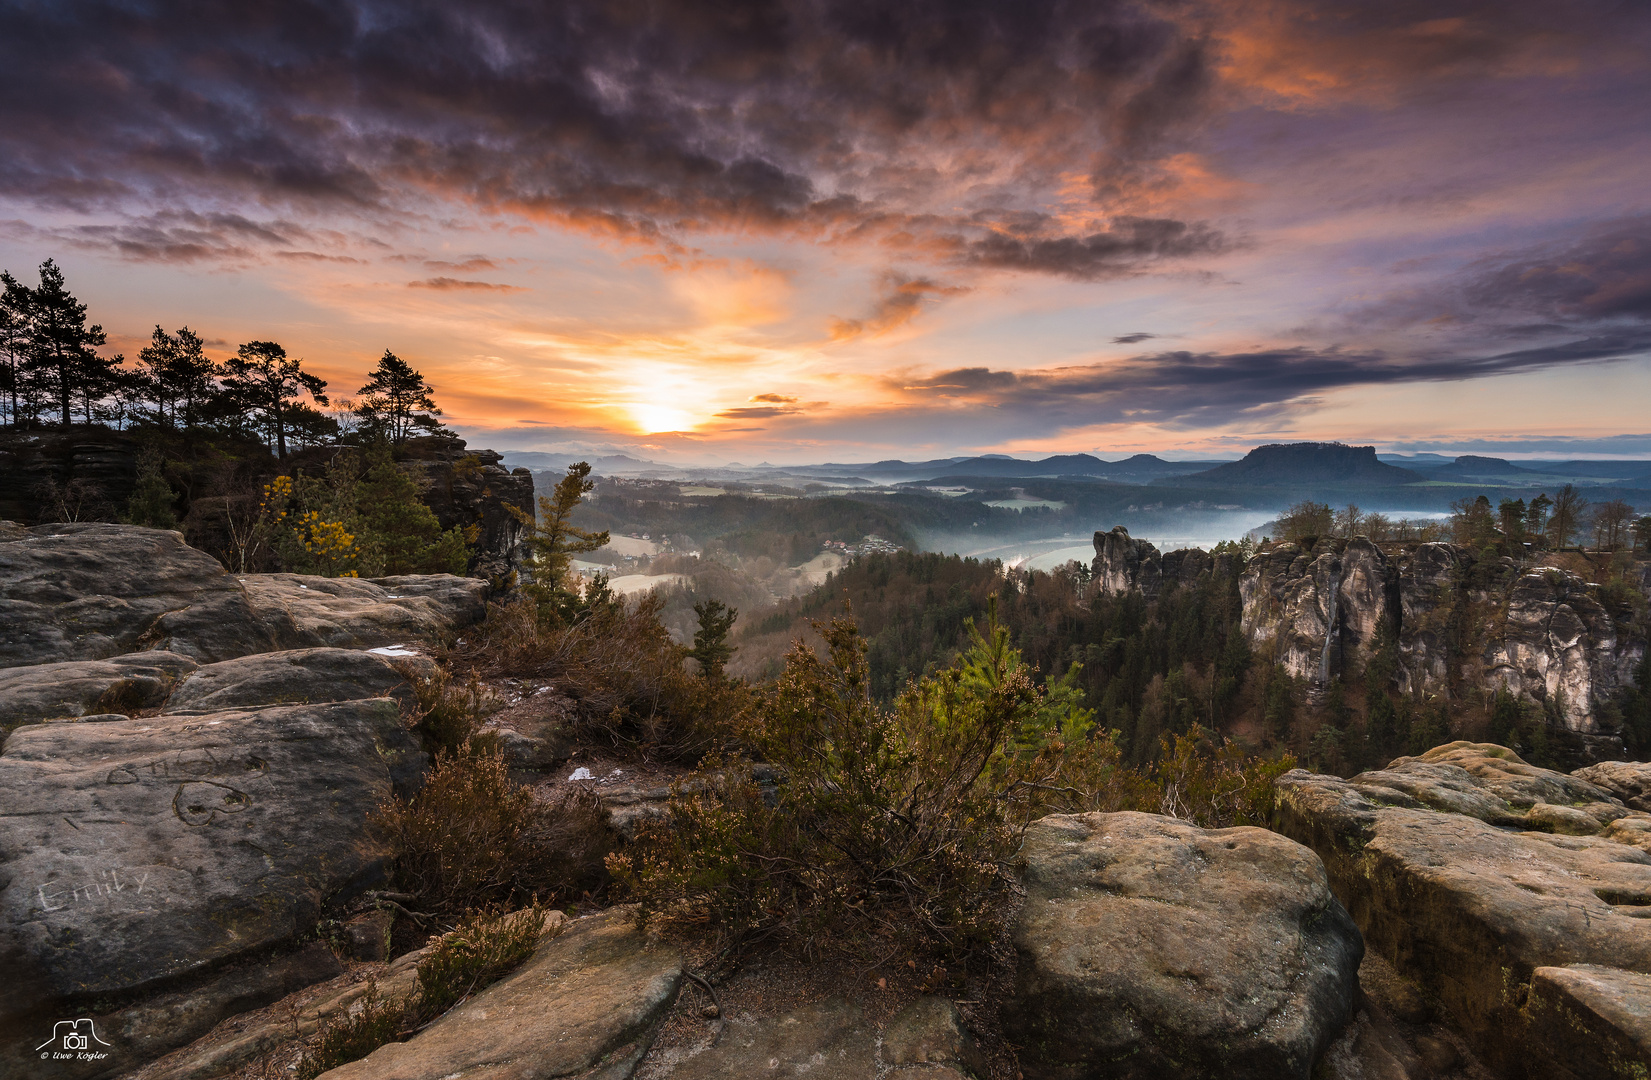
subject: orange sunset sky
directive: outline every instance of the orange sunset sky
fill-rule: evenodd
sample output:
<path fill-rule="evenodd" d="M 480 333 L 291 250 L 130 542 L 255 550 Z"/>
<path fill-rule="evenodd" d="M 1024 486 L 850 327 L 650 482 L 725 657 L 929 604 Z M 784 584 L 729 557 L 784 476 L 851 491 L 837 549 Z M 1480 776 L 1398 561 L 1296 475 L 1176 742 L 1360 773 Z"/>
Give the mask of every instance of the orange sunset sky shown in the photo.
<path fill-rule="evenodd" d="M 313 4 L 16 6 L 0 18 L 0 265 L 26 280 L 50 256 L 110 335 L 109 350 L 135 355 L 155 324 L 196 329 L 220 357 L 244 340 L 275 339 L 347 396 L 386 347 L 424 371 L 453 426 L 478 446 L 628 453 L 672 462 L 847 461 L 991 451 L 1234 454 L 1260 442 L 1319 437 L 1392 448 L 1546 456 L 1651 455 L 1651 18 L 1643 4 L 1598 2 L 842 3 Z"/>

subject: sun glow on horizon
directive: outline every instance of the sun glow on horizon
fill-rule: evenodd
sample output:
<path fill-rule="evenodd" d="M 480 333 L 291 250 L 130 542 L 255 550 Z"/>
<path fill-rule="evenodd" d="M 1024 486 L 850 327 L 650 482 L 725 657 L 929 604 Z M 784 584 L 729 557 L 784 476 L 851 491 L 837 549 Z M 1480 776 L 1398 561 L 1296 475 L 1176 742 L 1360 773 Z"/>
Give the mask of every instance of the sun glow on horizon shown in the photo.
<path fill-rule="evenodd" d="M 640 434 L 654 434 L 692 430 L 697 424 L 697 420 L 686 411 L 669 406 L 646 402 L 627 403 L 623 408 L 630 415 Z"/>

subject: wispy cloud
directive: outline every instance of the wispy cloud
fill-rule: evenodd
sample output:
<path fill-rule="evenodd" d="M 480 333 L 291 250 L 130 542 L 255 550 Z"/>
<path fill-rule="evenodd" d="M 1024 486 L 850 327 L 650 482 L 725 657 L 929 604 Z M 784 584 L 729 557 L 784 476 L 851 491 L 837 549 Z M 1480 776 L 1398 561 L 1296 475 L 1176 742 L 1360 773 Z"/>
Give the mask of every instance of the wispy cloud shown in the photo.
<path fill-rule="evenodd" d="M 529 291 L 522 287 L 476 280 L 457 279 L 443 276 L 409 282 L 407 287 L 445 291 L 480 291 L 516 293 Z"/>

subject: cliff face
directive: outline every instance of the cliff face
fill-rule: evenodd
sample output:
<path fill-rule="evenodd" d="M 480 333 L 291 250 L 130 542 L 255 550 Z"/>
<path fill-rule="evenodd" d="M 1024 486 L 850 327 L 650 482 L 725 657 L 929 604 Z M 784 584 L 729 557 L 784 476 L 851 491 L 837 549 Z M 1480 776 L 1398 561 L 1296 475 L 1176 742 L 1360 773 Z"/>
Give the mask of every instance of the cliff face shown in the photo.
<path fill-rule="evenodd" d="M 137 474 L 137 446 L 127 435 L 97 427 L 75 427 L 70 429 L 0 434 L 0 519 L 33 522 L 48 518 L 52 520 L 95 520 L 109 515 L 120 492 L 129 496 Z"/>
<path fill-rule="evenodd" d="M 1599 732 L 1595 706 L 1628 683 L 1645 656 L 1646 642 L 1631 626 L 1621 626 L 1582 578 L 1565 570 L 1542 568 L 1521 572 L 1510 559 L 1482 560 L 1451 544 L 1429 543 L 1390 555 L 1362 537 L 1321 542 L 1310 552 L 1290 543 L 1276 544 L 1252 558 L 1239 578 L 1243 627 L 1253 646 L 1267 649 L 1294 677 L 1321 687 L 1338 674 L 1362 670 L 1375 655 L 1382 627 L 1392 629 L 1398 650 L 1397 690 L 1445 697 L 1470 689 L 1506 689 L 1526 699 L 1551 704 L 1568 727 L 1585 735 Z M 1150 544 L 1116 530 L 1096 534 L 1095 578 L 1106 593 L 1136 591 L 1155 599 L 1171 579 L 1192 584 L 1213 565 L 1203 553 L 1160 553 Z M 1165 569 L 1173 558 L 1178 569 L 1172 577 Z"/>
<path fill-rule="evenodd" d="M 530 471 L 522 467 L 510 472 L 499 464 L 503 456 L 493 450 L 468 450 L 462 440 L 428 437 L 409 441 L 401 465 L 420 482 L 422 499 L 435 514 L 444 529 L 458 525 L 476 531 L 467 573 L 471 576 L 493 579 L 521 570 L 524 558 L 524 528 L 506 507 L 512 505 L 533 515 L 535 509 L 534 486 Z"/>

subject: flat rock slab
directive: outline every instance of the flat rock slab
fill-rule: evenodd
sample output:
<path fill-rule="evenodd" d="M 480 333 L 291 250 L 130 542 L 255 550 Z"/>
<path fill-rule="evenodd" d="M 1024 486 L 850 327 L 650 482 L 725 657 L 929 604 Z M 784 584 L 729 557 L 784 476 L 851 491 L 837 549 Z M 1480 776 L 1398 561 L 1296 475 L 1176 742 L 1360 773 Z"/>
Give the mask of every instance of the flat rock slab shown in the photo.
<path fill-rule="evenodd" d="M 333 648 L 317 648 L 280 651 L 239 658 L 203 666 L 178 684 L 166 704 L 164 713 L 207 712 L 264 705 L 321 703 L 407 695 L 410 689 L 404 676 L 393 668 L 387 658 L 364 651 Z"/>
<path fill-rule="evenodd" d="M 0 755 L 0 790 L 8 794 L 0 820 L 0 956 L 0 1019 L 62 999 L 131 991 L 288 941 L 313 926 L 324 899 L 345 895 L 382 877 L 387 852 L 368 832 L 367 815 L 392 792 L 395 779 L 420 770 L 424 760 L 389 700 L 94 722 L 57 722 L 19 728 Z"/>
<path fill-rule="evenodd" d="M 408 1042 L 385 1045 L 363 1059 L 324 1073 L 327 1080 L 546 1080 L 569 1076 L 587 1080 L 621 1080 L 632 1075 L 676 997 L 683 975 L 681 955 L 665 946 L 650 946 L 627 910 L 617 910 L 570 923 L 562 935 L 543 941 L 533 957 L 515 972 L 458 1007 Z"/>
<path fill-rule="evenodd" d="M 245 625 L 227 628 L 217 623 L 218 613 L 209 609 L 186 609 L 159 617 L 149 634 L 157 645 L 207 661 L 226 660 L 255 653 L 315 647 L 362 649 L 423 639 L 480 620 L 485 614 L 488 585 L 483 581 L 446 574 L 369 580 L 286 574 L 246 574 L 232 579 L 242 591 L 247 613 Z"/>
<path fill-rule="evenodd" d="M 477 621 L 484 616 L 489 586 L 481 580 L 445 575 L 394 577 L 373 581 L 284 574 L 231 575 L 211 556 L 186 545 L 179 533 L 124 525 L 75 524 L 32 527 L 21 538 L 0 539 L 0 580 L 7 584 L 0 602 L 0 668 L 74 660 L 102 659 L 146 649 L 164 649 L 206 664 L 261 652 L 325 646 L 358 649 L 420 639 Z"/>
<path fill-rule="evenodd" d="M 212 556 L 187 546 L 177 532 L 104 524 L 58 524 L 28 529 L 24 537 L 0 542 L 0 580 L 7 584 L 0 602 L 0 668 L 77 659 L 101 659 L 145 648 L 145 635 L 162 615 L 194 608 L 215 613 L 222 631 L 251 624 L 251 613 L 241 587 Z"/>
<path fill-rule="evenodd" d="M 1026 900 L 1013 932 L 1019 959 L 1015 996 L 1005 1007 L 1004 1026 L 1029 1080 L 1073 1080 L 1102 1077 L 1259 1078 L 1307 1077 L 1317 1057 L 1354 1011 L 1362 946 L 1357 928 L 1330 890 L 1324 867 L 1312 851 L 1275 833 L 1255 828 L 1208 830 L 1159 815 L 1124 812 L 1049 816 L 1026 832 Z"/>
<path fill-rule="evenodd" d="M 104 660 L 71 661 L 0 669 L 0 726 L 131 709 L 155 708 L 164 704 L 179 680 L 197 669 L 197 662 L 187 657 L 159 650 L 135 653 Z"/>
<path fill-rule="evenodd" d="M 1591 965 L 1540 968 L 1534 973 L 1526 1009 L 1538 1046 L 1547 1051 L 1547 1075 L 1562 1080 L 1593 1078 L 1619 1078 L 1633 1080 L 1651 1075 L 1651 976 Z"/>
<path fill-rule="evenodd" d="M 1374 949 L 1439 1002 L 1492 1068 L 1521 1077 L 1553 1036 L 1536 1030 L 1521 1009 L 1532 992 L 1536 969 L 1586 964 L 1651 974 L 1651 891 L 1651 854 L 1622 840 L 1642 836 L 1627 827 L 1642 818 L 1618 818 L 1597 836 L 1560 835 L 1495 827 L 1475 815 L 1382 804 L 1383 785 L 1360 776 L 1349 782 L 1296 770 L 1279 779 L 1279 829 L 1320 852 L 1337 891 Z M 1473 809 L 1482 803 L 1468 791 L 1459 804 Z"/>
<path fill-rule="evenodd" d="M 945 998 L 924 997 L 906 1008 L 881 1028 L 867 1019 L 859 1003 L 839 998 L 808 1005 L 779 1016 L 731 1015 L 714 1044 L 652 1056 L 638 1075 L 644 1080 L 719 1080 L 726 1077 L 808 1078 L 812 1080 L 868 1080 L 879 1077 L 901 1077 L 910 1080 L 965 1080 L 986 1075 L 984 1063 L 954 1004 Z"/>

